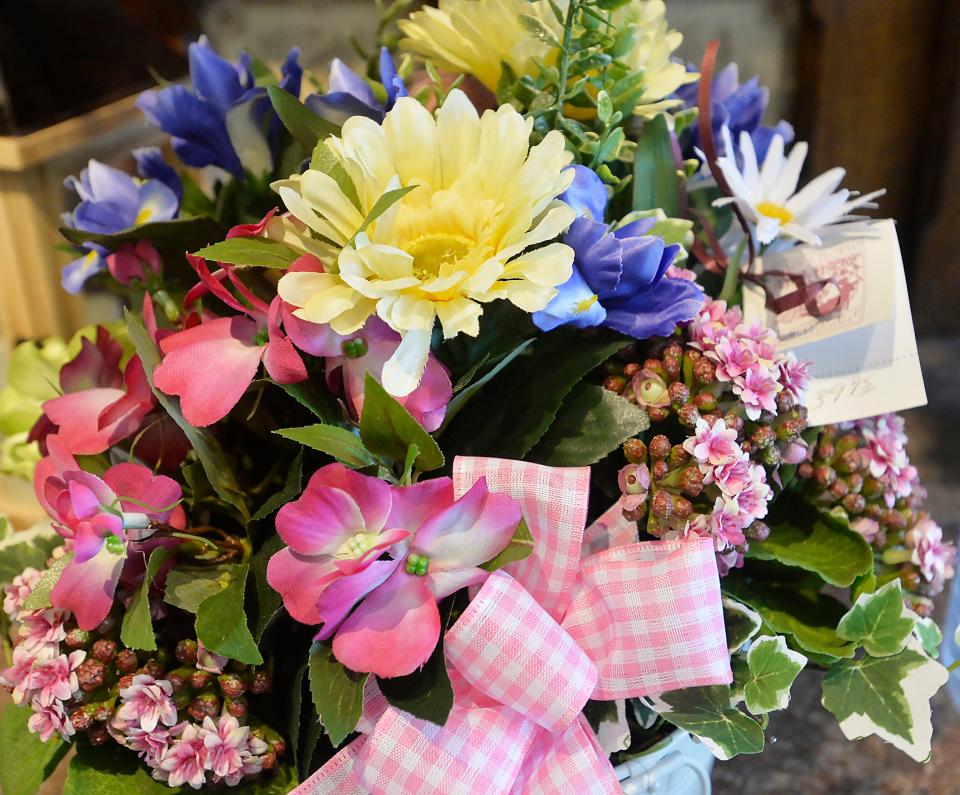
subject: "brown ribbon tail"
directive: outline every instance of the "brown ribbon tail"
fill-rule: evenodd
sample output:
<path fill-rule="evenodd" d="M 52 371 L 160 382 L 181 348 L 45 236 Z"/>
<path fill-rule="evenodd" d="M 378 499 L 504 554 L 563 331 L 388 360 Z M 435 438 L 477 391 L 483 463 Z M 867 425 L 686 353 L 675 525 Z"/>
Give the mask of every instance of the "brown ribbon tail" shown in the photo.
<path fill-rule="evenodd" d="M 769 310 L 778 315 L 803 305 L 812 317 L 822 318 L 839 309 L 842 303 L 842 295 L 835 279 L 831 277 L 808 283 L 803 275 L 781 271 L 771 271 L 759 276 L 745 276 L 747 280 L 759 285 L 767 295 L 765 305 Z M 797 289 L 776 298 L 772 296 L 765 282 L 768 277 L 780 277 L 789 279 Z M 816 299 L 824 288 L 831 284 L 837 291 L 837 296 L 822 308 Z"/>

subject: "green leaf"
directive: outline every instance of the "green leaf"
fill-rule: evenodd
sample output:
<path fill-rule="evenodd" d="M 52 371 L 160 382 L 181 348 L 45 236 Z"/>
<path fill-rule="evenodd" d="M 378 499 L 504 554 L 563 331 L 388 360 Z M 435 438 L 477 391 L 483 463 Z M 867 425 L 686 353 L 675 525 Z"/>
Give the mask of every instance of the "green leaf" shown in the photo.
<path fill-rule="evenodd" d="M 42 610 L 51 606 L 50 597 L 52 591 L 58 582 L 63 571 L 73 559 L 75 553 L 71 551 L 54 561 L 42 574 L 40 579 L 23 602 L 23 610 Z"/>
<path fill-rule="evenodd" d="M 252 622 L 254 638 L 259 642 L 273 619 L 280 611 L 282 606 L 282 599 L 279 593 L 271 587 L 267 581 L 266 572 L 269 561 L 274 554 L 285 546 L 283 541 L 279 535 L 272 535 L 253 556 L 250 561 L 250 572 L 253 577 L 254 589 L 256 600 L 255 620 Z"/>
<path fill-rule="evenodd" d="M 361 225 L 350 240 L 347 245 L 352 245 L 357 236 L 365 232 L 369 226 L 371 224 L 391 207 L 408 193 L 420 185 L 411 185 L 387 191 L 379 197 L 365 217 Z"/>
<path fill-rule="evenodd" d="M 725 597 L 722 601 L 728 648 L 731 654 L 737 652 L 746 642 L 757 634 L 762 624 L 762 620 L 759 614 L 745 605 L 732 599 Z"/>
<path fill-rule="evenodd" d="M 778 635 L 758 638 L 751 645 L 746 657 L 749 675 L 744 684 L 744 696 L 747 709 L 755 715 L 787 708 L 790 697 L 790 689 L 797 676 L 807 663 L 807 658 L 798 652 L 789 649 L 784 638 Z"/>
<path fill-rule="evenodd" d="M 943 639 L 942 633 L 938 625 L 930 618 L 923 618 L 917 617 L 914 632 L 921 644 L 925 652 L 931 657 L 935 659 L 939 657 L 939 652 Z"/>
<path fill-rule="evenodd" d="M 223 590 L 229 583 L 233 564 L 222 564 L 208 568 L 171 569 L 166 576 L 164 601 L 171 605 L 186 611 L 196 614 L 201 603 L 207 598 Z"/>
<path fill-rule="evenodd" d="M 944 667 L 924 654 L 915 641 L 898 653 L 883 657 L 866 656 L 857 660 L 845 660 L 830 668 L 823 681 L 822 705 L 835 715 L 845 736 L 849 739 L 858 739 L 874 734 L 890 742 L 918 762 L 926 761 L 930 756 L 932 731 L 929 700 L 949 678 Z"/>
<path fill-rule="evenodd" d="M 741 754 L 754 754 L 763 751 L 764 733 L 758 722 L 731 705 L 732 693 L 728 686 L 704 686 L 671 691 L 649 699 L 651 705 L 666 721 L 698 737 L 718 759 L 726 760 Z"/>
<path fill-rule="evenodd" d="M 445 665 L 442 642 L 440 642 L 422 669 L 407 676 L 387 679 L 378 678 L 377 683 L 386 700 L 392 705 L 422 719 L 441 726 L 445 725 L 453 704 L 453 691 Z"/>
<path fill-rule="evenodd" d="M 157 648 L 150 610 L 149 593 L 153 580 L 163 564 L 172 555 L 172 550 L 161 547 L 157 547 L 151 552 L 143 579 L 135 592 L 123 618 L 120 637 L 123 644 L 129 648 L 149 651 L 153 651 Z"/>
<path fill-rule="evenodd" d="M 249 566 L 246 564 L 236 565 L 231 575 L 230 582 L 223 590 L 210 596 L 201 603 L 197 613 L 195 625 L 198 640 L 213 652 L 244 663 L 258 665 L 264 661 L 248 628 L 244 607 L 245 584 Z"/>
<path fill-rule="evenodd" d="M 262 237 L 234 237 L 219 242 L 196 251 L 194 255 L 209 260 L 241 266 L 252 266 L 279 269 L 286 269 L 300 256 L 298 252 L 280 241 Z"/>
<path fill-rule="evenodd" d="M 311 648 L 309 662 L 309 683 L 314 707 L 321 719 L 332 744 L 337 748 L 346 737 L 354 731 L 362 713 L 364 686 L 368 675 L 356 673 L 345 668 L 334 656 L 329 643 L 315 643 Z"/>
<path fill-rule="evenodd" d="M 850 609 L 839 622 L 837 630 L 839 636 L 863 646 L 867 653 L 874 657 L 889 656 L 901 652 L 914 631 L 915 615 L 904 603 L 900 580 L 896 578 L 873 593 L 861 594 Z"/>
<path fill-rule="evenodd" d="M 28 706 L 17 706 L 7 701 L 0 715 L 0 791 L 5 795 L 33 795 L 39 790 L 40 786 L 51 774 L 71 746 L 63 741 L 56 734 L 46 743 L 42 742 L 37 735 L 30 732 L 27 723 L 33 712 Z"/>
<path fill-rule="evenodd" d="M 323 424 L 315 424 L 297 428 L 284 428 L 273 431 L 279 435 L 329 455 L 348 466 L 359 469 L 374 465 L 378 460 L 368 451 L 359 437 L 351 431 L 340 427 Z"/>
<path fill-rule="evenodd" d="M 330 176 L 337 184 L 343 194 L 349 199 L 356 209 L 360 210 L 360 203 L 355 184 L 340 161 L 321 140 L 315 146 L 312 153 L 310 163 L 310 169 L 320 171 Z"/>
<path fill-rule="evenodd" d="M 302 490 L 302 470 L 303 452 L 302 447 L 297 453 L 287 473 L 283 487 L 276 493 L 266 500 L 251 518 L 251 522 L 263 520 L 288 502 L 296 498 Z"/>
<path fill-rule="evenodd" d="M 677 217 L 681 216 L 680 205 L 680 192 L 678 170 L 670 137 L 666 116 L 661 114 L 646 122 L 637 144 L 634 166 L 633 197 L 633 210 L 641 210 L 661 208 L 668 217 Z"/>
<path fill-rule="evenodd" d="M 528 557 L 533 552 L 534 540 L 526 522 L 522 517 L 513 535 L 507 546 L 488 562 L 482 564 L 478 567 L 491 572 L 497 570 L 511 563 Z"/>
<path fill-rule="evenodd" d="M 770 535 L 763 541 L 751 542 L 748 556 L 764 560 L 776 560 L 786 565 L 799 567 L 817 574 L 833 586 L 848 587 L 861 575 L 873 569 L 874 560 L 873 552 L 863 536 L 850 529 L 846 522 L 819 510 L 805 501 L 785 494 L 777 502 L 766 523 L 770 526 Z"/>
<path fill-rule="evenodd" d="M 650 427 L 650 421 L 646 412 L 626 399 L 600 386 L 582 383 L 576 386 L 564 400 L 555 419 L 529 456 L 532 460 L 550 466 L 584 466 L 597 462 L 628 440 Z"/>
<path fill-rule="evenodd" d="M 147 379 L 159 403 L 185 434 L 196 452 L 209 482 L 222 501 L 236 510 L 244 524 L 249 520 L 249 513 L 242 490 L 219 444 L 208 430 L 192 426 L 183 416 L 178 400 L 156 389 L 153 384 L 153 373 L 160 360 L 159 352 L 139 315 L 125 308 L 124 313 L 131 341 L 142 362 Z"/>
<path fill-rule="evenodd" d="M 317 142 L 331 136 L 339 136 L 341 131 L 339 127 L 320 117 L 307 107 L 291 94 L 278 86 L 270 86 L 267 90 L 271 103 L 284 126 L 305 148 L 307 152 L 312 152 Z"/>
<path fill-rule="evenodd" d="M 6 535 L 0 534 L 0 584 L 8 584 L 25 569 L 29 566 L 42 571 L 55 547 L 62 545 L 63 539 L 54 531 L 49 523 L 40 523 L 26 530 L 15 532 L 11 531 Z M 7 524 L 6 517 L 0 517 L 0 523 Z"/>
<path fill-rule="evenodd" d="M 791 635 L 802 650 L 835 658 L 853 658 L 857 645 L 838 636 L 836 628 L 846 609 L 839 601 L 825 594 L 801 590 L 791 585 L 780 587 L 749 580 L 739 572 L 731 572 L 723 581 L 724 593 L 749 606 L 758 612 L 766 625 L 776 633 Z"/>
<path fill-rule="evenodd" d="M 333 395 L 325 390 L 317 389 L 312 381 L 308 380 L 295 384 L 275 384 L 301 405 L 326 424 L 334 424 L 340 422 L 343 418 L 342 412 L 339 408 Z"/>
<path fill-rule="evenodd" d="M 224 239 L 227 230 L 213 219 L 207 216 L 143 224 L 110 234 L 88 232 L 61 226 L 59 231 L 64 238 L 78 246 L 91 241 L 110 250 L 115 250 L 125 243 L 134 243 L 141 240 L 147 240 L 158 249 L 172 254 L 177 253 L 182 257 L 183 251 L 192 251 Z"/>
<path fill-rule="evenodd" d="M 366 373 L 363 408 L 360 419 L 360 436 L 368 450 L 400 462 L 405 461 L 409 444 L 415 444 L 419 450 L 415 465 L 422 471 L 430 471 L 444 466 L 444 457 L 433 437 L 391 396 L 371 374 Z"/>

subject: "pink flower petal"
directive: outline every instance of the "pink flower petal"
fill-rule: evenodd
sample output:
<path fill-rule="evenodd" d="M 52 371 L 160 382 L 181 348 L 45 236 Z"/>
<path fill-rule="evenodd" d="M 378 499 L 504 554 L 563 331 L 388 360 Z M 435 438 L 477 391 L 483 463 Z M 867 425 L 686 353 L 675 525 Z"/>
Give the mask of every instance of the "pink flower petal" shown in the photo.
<path fill-rule="evenodd" d="M 154 372 L 154 385 L 165 393 L 179 396 L 184 415 L 188 422 L 200 428 L 221 420 L 238 402 L 256 375 L 264 348 L 253 344 L 257 331 L 257 324 L 245 316 L 216 319 L 167 337 L 159 344 L 165 356 Z"/>
<path fill-rule="evenodd" d="M 119 363 L 123 355 L 122 347 L 113 339 L 105 328 L 98 326 L 95 343 L 86 338 L 81 339 L 81 352 L 72 360 L 63 366 L 60 371 L 60 384 L 63 392 L 72 392 L 101 387 L 118 388 L 121 384 L 121 377 L 119 371 Z"/>
<path fill-rule="evenodd" d="M 454 501 L 453 481 L 449 478 L 437 478 L 419 482 L 410 486 L 392 488 L 392 501 L 390 514 L 385 524 L 391 528 L 403 528 L 414 534 L 429 517 L 449 507 Z"/>
<path fill-rule="evenodd" d="M 300 555 L 289 549 L 282 549 L 273 555 L 267 565 L 267 580 L 269 585 L 281 595 L 288 613 L 297 621 L 310 625 L 320 624 L 321 617 L 317 607 L 317 601 L 324 590 L 339 575 L 331 559 Z"/>
<path fill-rule="evenodd" d="M 317 602 L 317 609 L 323 626 L 316 636 L 317 639 L 325 639 L 332 636 L 349 612 L 361 599 L 383 583 L 396 569 L 401 560 L 377 560 L 372 562 L 364 569 L 352 575 L 338 577 L 321 593 Z"/>
<path fill-rule="evenodd" d="M 300 498 L 283 506 L 278 513 L 276 520 L 276 529 L 281 538 L 294 550 L 305 555 L 335 554 L 349 538 L 359 532 L 365 532 L 363 515 L 353 497 L 340 489 L 318 486 L 312 480 Z"/>
<path fill-rule="evenodd" d="M 376 560 L 388 548 L 406 540 L 411 535 L 408 531 L 400 529 L 391 529 L 383 532 L 378 536 L 379 540 L 368 549 L 358 558 L 349 558 L 337 559 L 336 565 L 341 574 L 350 575 L 367 568 L 372 560 Z"/>
<path fill-rule="evenodd" d="M 160 475 L 155 476 L 151 470 L 142 465 L 128 462 L 115 465 L 104 474 L 104 480 L 120 498 L 120 507 L 126 511 L 145 513 L 151 518 L 160 522 L 168 522 L 182 529 L 184 526 L 181 506 L 171 507 L 183 496 L 180 484 L 168 477 Z M 179 523 L 175 520 L 174 511 L 178 511 Z"/>
<path fill-rule="evenodd" d="M 283 327 L 292 342 L 301 350 L 312 355 L 324 357 L 341 355 L 341 343 L 345 338 L 332 331 L 328 325 L 309 322 L 296 317 L 293 313 L 294 307 L 284 303 L 281 309 L 281 315 Z"/>
<path fill-rule="evenodd" d="M 52 423 L 58 427 L 57 433 L 73 454 L 80 455 L 95 455 L 105 451 L 112 443 L 111 436 L 113 428 L 99 429 L 98 419 L 102 412 L 123 398 L 125 393 L 121 389 L 109 388 L 93 388 L 64 394 L 43 403 L 43 410 Z"/>
<path fill-rule="evenodd" d="M 74 515 L 78 518 L 83 519 L 89 518 L 97 514 L 101 509 L 101 503 L 99 495 L 92 489 L 78 480 L 71 479 L 68 484 L 68 489 Z"/>
<path fill-rule="evenodd" d="M 489 492 L 485 478 L 480 478 L 460 500 L 423 524 L 417 532 L 412 543 L 412 549 L 430 558 L 430 569 L 445 570 L 476 566 L 491 559 L 508 544 L 521 518 L 520 505 L 507 494 Z"/>
<path fill-rule="evenodd" d="M 268 316 L 268 334 L 269 340 L 265 350 L 263 359 L 266 370 L 272 379 L 279 384 L 287 384 L 298 383 L 307 379 L 308 375 L 303 361 L 293 344 L 281 331 L 279 325 L 279 319 L 282 300 L 276 296 L 270 306 Z"/>
<path fill-rule="evenodd" d="M 104 409 L 99 416 L 97 424 L 101 432 L 107 433 L 111 445 L 131 435 L 139 430 L 145 417 L 152 409 L 156 403 L 154 395 L 148 381 L 141 361 L 137 355 L 129 360 L 124 372 L 125 393 L 119 400 Z"/>
<path fill-rule="evenodd" d="M 427 582 L 437 602 L 463 588 L 479 584 L 485 581 L 489 574 L 486 570 L 474 567 L 430 572 L 426 575 Z"/>
<path fill-rule="evenodd" d="M 378 532 L 387 525 L 387 518 L 391 512 L 392 489 L 379 478 L 363 475 L 338 463 L 333 463 L 321 468 L 313 475 L 307 488 L 314 486 L 323 486 L 339 489 L 351 495 L 355 500 L 361 511 L 367 532 Z M 395 523 L 390 525 L 391 528 L 396 527 Z"/>
<path fill-rule="evenodd" d="M 51 594 L 51 601 L 54 606 L 73 612 L 81 629 L 91 630 L 100 624 L 110 611 L 116 587 L 124 561 L 124 557 L 112 553 L 104 546 L 97 555 L 84 563 L 72 562 L 66 566 Z"/>
<path fill-rule="evenodd" d="M 341 626 L 333 641 L 334 656 L 347 667 L 357 672 L 371 672 L 380 677 L 397 677 L 412 673 L 429 659 L 440 637 L 440 615 L 434 598 L 423 577 L 407 575 L 402 568 L 398 568 L 388 580 L 366 597 Z"/>
<path fill-rule="evenodd" d="M 95 557 L 100 552 L 104 545 L 104 536 L 92 522 L 82 521 L 77 524 L 74 536 L 74 561 L 78 564 L 83 564 Z"/>

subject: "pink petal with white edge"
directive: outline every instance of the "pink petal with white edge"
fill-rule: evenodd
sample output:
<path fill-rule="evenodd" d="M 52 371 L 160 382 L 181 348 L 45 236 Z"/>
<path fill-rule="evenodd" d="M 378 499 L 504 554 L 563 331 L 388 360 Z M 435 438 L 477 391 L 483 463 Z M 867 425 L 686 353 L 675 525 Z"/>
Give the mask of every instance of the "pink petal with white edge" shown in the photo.
<path fill-rule="evenodd" d="M 154 385 L 165 393 L 179 396 L 184 416 L 193 426 L 204 427 L 220 420 L 236 405 L 256 375 L 264 348 L 253 344 L 257 333 L 257 324 L 245 316 L 212 320 L 165 338 L 159 344 L 165 356 L 154 372 Z"/>
<path fill-rule="evenodd" d="M 441 625 L 439 611 L 433 595 L 422 577 L 408 575 L 402 568 L 398 568 L 388 580 L 367 596 L 341 626 L 333 641 L 333 652 L 336 658 L 350 669 L 359 672 L 370 672 L 380 677 L 390 678 L 410 674 L 426 663 L 439 640 Z"/>
<path fill-rule="evenodd" d="M 446 477 L 422 481 L 410 486 L 392 488 L 392 502 L 390 514 L 387 520 L 387 525 L 392 528 L 403 528 L 414 534 L 428 518 L 444 510 L 454 503 L 453 481 Z"/>
<path fill-rule="evenodd" d="M 480 478 L 463 497 L 453 505 L 431 518 L 418 530 L 412 543 L 412 549 L 429 558 L 431 570 L 447 570 L 476 566 L 493 558 L 509 543 L 521 518 L 520 505 L 507 494 L 489 492 L 485 478 Z"/>
<path fill-rule="evenodd" d="M 483 583 L 491 573 L 478 567 L 469 567 L 469 568 L 446 570 L 433 572 L 429 570 L 426 576 L 428 585 L 433 593 L 436 600 L 439 601 L 461 589 Z"/>
<path fill-rule="evenodd" d="M 111 553 L 104 546 L 97 555 L 84 563 L 72 562 L 65 567 L 58 582 L 51 592 L 51 602 L 54 606 L 73 612 L 81 629 L 92 630 L 100 624 L 110 611 L 117 584 L 124 562 L 124 556 Z"/>
<path fill-rule="evenodd" d="M 125 394 L 122 390 L 111 388 L 95 388 L 64 394 L 43 403 L 43 411 L 53 424 L 58 426 L 57 434 L 66 444 L 71 452 L 77 455 L 95 455 L 105 451 L 111 445 L 111 436 L 113 429 L 99 429 L 98 424 L 99 417 L 103 411 L 123 398 Z"/>
<path fill-rule="evenodd" d="M 339 577 L 324 590 L 317 602 L 317 609 L 323 626 L 316 636 L 318 640 L 326 639 L 332 636 L 350 611 L 361 599 L 383 583 L 396 569 L 401 562 L 397 560 L 377 560 L 372 562 L 364 569 L 351 575 Z"/>
<path fill-rule="evenodd" d="M 378 532 L 386 526 L 393 528 L 397 526 L 393 523 L 387 524 L 387 518 L 390 514 L 392 501 L 392 490 L 386 483 L 378 478 L 363 475 L 337 462 L 323 467 L 315 472 L 308 485 L 324 486 L 339 489 L 348 493 L 354 498 L 362 513 L 365 527 L 368 532 Z"/>
<path fill-rule="evenodd" d="M 320 624 L 321 618 L 317 606 L 317 602 L 324 589 L 339 576 L 331 559 L 300 555 L 289 549 L 281 549 L 270 558 L 267 568 L 267 580 L 270 586 L 280 594 L 288 613 L 298 622 L 309 625 Z"/>
<path fill-rule="evenodd" d="M 126 511 L 146 513 L 149 517 L 159 522 L 169 523 L 178 529 L 185 528 L 185 516 L 181 506 L 175 505 L 182 497 L 181 485 L 169 477 L 155 474 L 143 465 L 128 462 L 112 466 L 104 475 L 104 480 L 120 498 L 121 508 Z"/>
<path fill-rule="evenodd" d="M 317 485 L 312 478 L 306 489 L 300 498 L 283 506 L 276 516 L 276 529 L 281 538 L 295 551 L 305 555 L 331 555 L 337 552 L 349 538 L 359 532 L 364 532 L 364 518 L 354 498 L 343 490 Z"/>

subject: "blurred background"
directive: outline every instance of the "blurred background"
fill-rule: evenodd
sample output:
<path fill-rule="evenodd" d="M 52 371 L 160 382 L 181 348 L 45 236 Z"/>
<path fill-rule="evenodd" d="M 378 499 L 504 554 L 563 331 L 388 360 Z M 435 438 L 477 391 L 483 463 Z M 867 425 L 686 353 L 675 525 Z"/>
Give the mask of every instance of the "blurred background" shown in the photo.
<path fill-rule="evenodd" d="M 679 54 L 698 63 L 707 40 L 721 38 L 720 64 L 736 60 L 742 80 L 757 74 L 772 94 L 767 121 L 787 119 L 810 145 L 807 178 L 839 164 L 847 169 L 846 186 L 863 191 L 886 187 L 877 216 L 897 218 L 930 405 L 906 413 L 911 455 L 930 493 L 928 508 L 954 538 L 960 525 L 960 433 L 956 417 L 960 390 L 960 250 L 954 229 L 960 213 L 960 61 L 953 57 L 960 44 L 960 0 L 667 0 L 668 18 L 686 37 Z M 61 183 L 93 157 L 121 166 L 128 165 L 129 149 L 159 140 L 132 104 L 137 93 L 159 81 L 180 79 L 186 72 L 186 45 L 204 32 L 221 53 L 232 58 L 244 47 L 270 63 L 279 63 L 292 43 L 301 46 L 303 66 L 322 74 L 333 55 L 356 62 L 350 36 L 369 47 L 378 23 L 378 7 L 367 0 L 0 0 L 0 371 L 5 351 L 20 340 L 72 332 L 83 323 L 102 318 L 109 305 L 65 295 L 59 287 L 59 268 L 69 257 L 57 249 L 56 225 L 69 197 Z M 777 738 L 761 756 L 717 765 L 713 778 L 716 795 L 774 793 L 880 793 L 946 795 L 960 792 L 960 766 L 954 749 L 960 744 L 960 721 L 945 691 L 936 700 L 934 761 L 922 767 L 875 738 L 851 745 L 843 739 L 834 719 L 819 706 L 816 674 L 805 672 L 795 687 L 790 715 L 774 715 L 771 734 Z M 943 620 L 950 594 L 943 594 L 939 618 Z M 958 613 L 945 626 L 956 626 Z"/>

